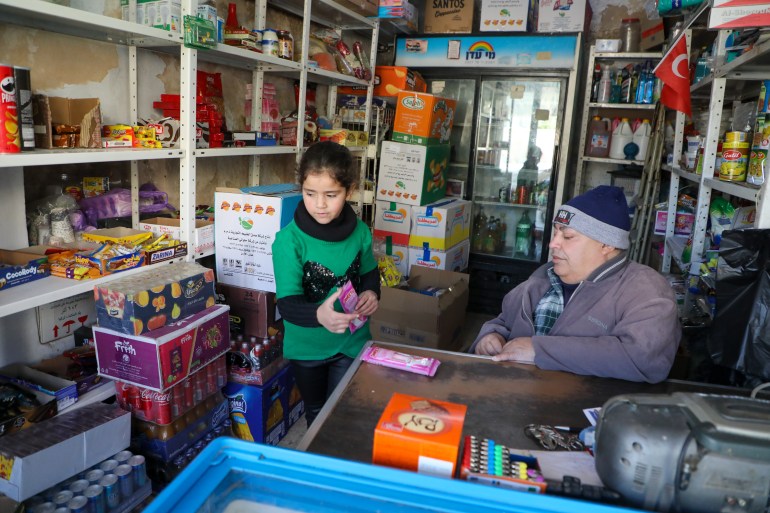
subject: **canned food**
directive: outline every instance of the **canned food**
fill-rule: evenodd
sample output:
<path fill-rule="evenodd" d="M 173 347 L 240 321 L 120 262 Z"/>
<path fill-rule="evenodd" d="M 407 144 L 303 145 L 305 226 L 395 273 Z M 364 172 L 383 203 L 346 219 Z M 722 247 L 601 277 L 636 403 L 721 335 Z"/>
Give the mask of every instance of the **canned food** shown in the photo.
<path fill-rule="evenodd" d="M 100 479 L 104 476 L 105 472 L 100 469 L 94 469 L 86 472 L 85 479 L 92 485 L 98 483 Z"/>
<path fill-rule="evenodd" d="M 145 459 L 145 457 L 141 455 L 133 455 L 128 461 L 128 465 L 130 465 L 132 469 L 132 473 L 134 478 L 134 485 L 136 489 L 138 489 L 145 485 L 147 481 Z"/>
<path fill-rule="evenodd" d="M 87 513 L 89 504 L 88 500 L 85 496 L 81 495 L 77 495 L 72 499 L 68 502 L 67 506 L 71 513 Z"/>
<path fill-rule="evenodd" d="M 52 502 L 56 505 L 56 507 L 66 506 L 69 501 L 74 497 L 74 493 L 69 490 L 62 490 L 54 495 Z"/>
<path fill-rule="evenodd" d="M 133 455 L 134 454 L 130 451 L 128 450 L 124 450 L 119 452 L 113 456 L 113 459 L 117 461 L 119 465 L 122 464 L 126 463 Z"/>
<path fill-rule="evenodd" d="M 111 474 L 119 464 L 117 460 L 113 459 L 107 459 L 102 462 L 99 466 L 100 470 L 104 471 L 105 474 Z"/>
<path fill-rule="evenodd" d="M 273 29 L 267 28 L 263 30 L 262 37 L 262 50 L 263 54 L 268 55 L 278 56 L 278 49 L 279 45 L 277 32 Z"/>
<path fill-rule="evenodd" d="M 120 492 L 118 482 L 118 477 L 114 474 L 107 474 L 100 480 L 99 485 L 103 487 L 103 492 L 108 510 L 112 510 L 118 507 L 121 502 Z"/>
<path fill-rule="evenodd" d="M 56 506 L 53 502 L 43 502 L 36 507 L 33 511 L 35 513 L 53 513 L 57 509 Z"/>
<path fill-rule="evenodd" d="M 130 497 L 134 491 L 134 486 L 131 466 L 127 464 L 120 464 L 115 470 L 114 476 L 117 476 L 118 482 L 118 486 L 121 496 L 124 500 Z"/>
<path fill-rule="evenodd" d="M 14 69 L 14 76 L 16 92 L 16 97 L 17 113 L 21 144 L 23 152 L 35 149 L 32 98 L 30 72 L 30 68 L 16 66 Z"/>
<path fill-rule="evenodd" d="M 16 94 L 16 85 L 14 75 L 14 67 L 0 63 L 0 153 L 16 153 L 21 151 L 21 139 Z"/>
<path fill-rule="evenodd" d="M 720 179 L 727 181 L 745 181 L 747 169 L 749 149 L 749 142 L 726 142 L 723 144 L 722 157 L 722 161 L 720 169 Z"/>
<path fill-rule="evenodd" d="M 725 137 L 725 142 L 729 143 L 732 142 L 745 142 L 747 139 L 747 133 L 739 131 L 735 131 L 731 132 L 726 132 Z"/>

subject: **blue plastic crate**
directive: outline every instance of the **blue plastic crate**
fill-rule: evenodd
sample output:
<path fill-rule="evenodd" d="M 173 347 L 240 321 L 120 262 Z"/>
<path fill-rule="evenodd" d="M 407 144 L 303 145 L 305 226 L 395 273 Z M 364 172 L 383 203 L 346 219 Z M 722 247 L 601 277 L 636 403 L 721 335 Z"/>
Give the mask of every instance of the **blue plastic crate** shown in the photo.
<path fill-rule="evenodd" d="M 343 460 L 223 437 L 215 440 L 145 509 L 144 513 L 244 513 L 248 511 L 274 511 L 270 507 L 286 511 L 309 512 L 447 512 L 565 513 L 590 511 L 594 513 L 630 513 L 628 509 L 510 490 L 435 477 L 384 467 Z"/>

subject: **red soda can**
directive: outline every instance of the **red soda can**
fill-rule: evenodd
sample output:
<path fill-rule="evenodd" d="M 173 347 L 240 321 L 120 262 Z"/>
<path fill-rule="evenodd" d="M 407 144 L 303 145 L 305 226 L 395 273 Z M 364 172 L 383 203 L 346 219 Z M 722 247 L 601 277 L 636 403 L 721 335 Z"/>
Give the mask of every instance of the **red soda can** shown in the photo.
<path fill-rule="evenodd" d="M 151 421 L 154 419 L 153 409 L 154 405 L 154 399 L 153 395 L 157 392 L 147 389 L 142 389 L 140 395 L 140 410 L 144 418 Z"/>
<path fill-rule="evenodd" d="M 192 380 L 188 376 L 182 384 L 183 390 L 183 411 L 185 411 L 192 407 L 194 403 L 194 388 Z"/>
<path fill-rule="evenodd" d="M 217 374 L 218 360 L 209 363 L 206 367 L 206 377 L 205 396 L 207 397 L 215 391 L 217 387 Z"/>
<path fill-rule="evenodd" d="M 171 423 L 172 419 L 171 392 L 167 392 L 165 393 L 156 393 L 155 408 L 156 413 L 155 420 L 158 424 L 167 424 Z"/>
<path fill-rule="evenodd" d="M 131 406 L 129 400 L 129 393 L 130 385 L 116 380 L 115 384 L 116 390 L 116 394 L 120 407 L 125 410 L 131 412 Z"/>
<path fill-rule="evenodd" d="M 141 396 L 140 390 L 135 386 L 129 384 L 128 395 L 128 402 L 132 412 L 137 412 L 142 411 Z"/>
<path fill-rule="evenodd" d="M 16 90 L 13 66 L 0 63 L 0 153 L 17 153 L 21 151 L 21 140 L 16 97 Z"/>
<path fill-rule="evenodd" d="M 170 396 L 171 410 L 172 419 L 178 418 L 184 411 L 184 395 L 183 390 L 179 387 L 173 387 L 169 392 Z"/>

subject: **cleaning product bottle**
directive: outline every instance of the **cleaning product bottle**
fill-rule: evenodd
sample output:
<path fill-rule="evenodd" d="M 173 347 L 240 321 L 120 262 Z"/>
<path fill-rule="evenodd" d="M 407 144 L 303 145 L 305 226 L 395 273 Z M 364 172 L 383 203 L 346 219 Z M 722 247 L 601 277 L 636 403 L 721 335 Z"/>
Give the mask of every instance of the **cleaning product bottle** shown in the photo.
<path fill-rule="evenodd" d="M 624 150 L 625 146 L 633 140 L 633 132 L 629 123 L 629 119 L 624 117 L 614 130 L 612 134 L 609 153 L 609 157 L 615 159 L 625 159 L 625 155 Z"/>
<path fill-rule="evenodd" d="M 599 103 L 609 103 L 611 95 L 612 87 L 612 79 L 610 73 L 610 68 L 606 65 L 602 70 L 602 74 L 599 82 L 596 100 Z"/>
<path fill-rule="evenodd" d="M 634 132 L 632 138 L 633 142 L 637 144 L 639 150 L 634 160 L 644 161 L 649 143 L 652 130 L 649 119 L 644 119 Z"/>
<path fill-rule="evenodd" d="M 609 155 L 611 135 L 611 132 L 607 120 L 603 120 L 598 116 L 594 116 L 589 125 L 586 140 L 585 156 L 605 158 Z"/>

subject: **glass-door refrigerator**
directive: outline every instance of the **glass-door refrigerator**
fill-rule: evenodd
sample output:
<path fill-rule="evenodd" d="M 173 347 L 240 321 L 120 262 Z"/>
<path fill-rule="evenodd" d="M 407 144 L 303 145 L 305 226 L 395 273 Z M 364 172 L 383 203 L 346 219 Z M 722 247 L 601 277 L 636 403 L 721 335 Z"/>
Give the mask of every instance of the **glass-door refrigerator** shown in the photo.
<path fill-rule="evenodd" d="M 452 150 L 447 171 L 448 194 L 461 195 L 472 202 L 472 224 L 469 266 L 471 289 L 469 310 L 499 314 L 502 297 L 514 286 L 527 278 L 547 258 L 553 212 L 563 201 L 578 75 L 580 35 L 484 35 L 467 36 L 404 36 L 397 38 L 395 64 L 419 71 L 428 83 L 428 92 L 458 100 L 450 141 Z"/>

